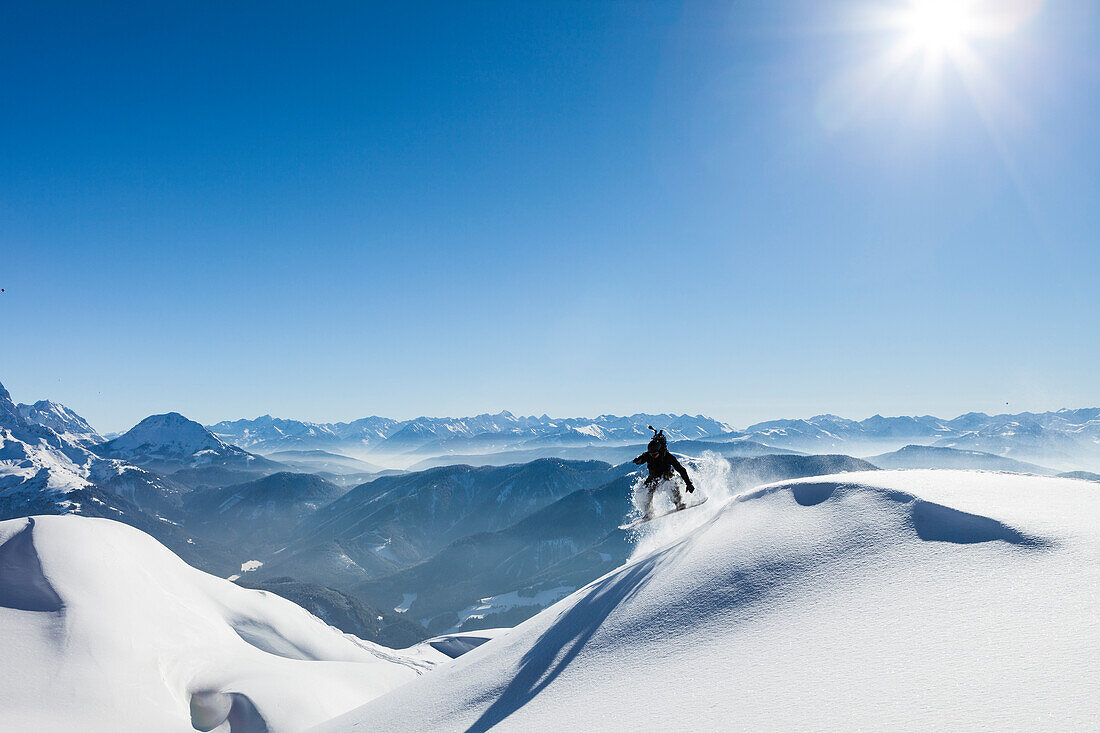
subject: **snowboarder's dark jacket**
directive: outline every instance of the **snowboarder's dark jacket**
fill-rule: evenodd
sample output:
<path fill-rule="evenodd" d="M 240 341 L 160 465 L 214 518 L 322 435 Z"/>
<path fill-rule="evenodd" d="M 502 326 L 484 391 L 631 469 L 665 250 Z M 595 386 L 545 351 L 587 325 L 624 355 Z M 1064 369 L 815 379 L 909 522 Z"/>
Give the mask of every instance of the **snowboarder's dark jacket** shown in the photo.
<path fill-rule="evenodd" d="M 674 470 L 684 479 L 686 485 L 690 487 L 692 483 L 685 468 L 669 451 L 663 450 L 656 456 L 647 452 L 634 459 L 633 463 L 637 465 L 646 464 L 649 471 L 648 483 L 671 478 Z"/>

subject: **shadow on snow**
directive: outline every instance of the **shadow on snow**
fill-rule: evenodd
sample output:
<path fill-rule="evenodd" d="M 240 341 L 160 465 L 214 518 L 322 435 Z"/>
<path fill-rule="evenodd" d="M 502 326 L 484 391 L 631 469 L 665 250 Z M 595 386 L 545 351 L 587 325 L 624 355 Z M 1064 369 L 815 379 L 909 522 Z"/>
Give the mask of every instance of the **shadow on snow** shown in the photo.
<path fill-rule="evenodd" d="M 658 560 L 654 555 L 639 562 L 620 574 L 607 579 L 601 588 L 587 594 L 565 612 L 538 640 L 522 658 L 518 672 L 499 696 L 468 729 L 466 733 L 483 733 L 499 723 L 531 700 L 565 670 L 613 610 L 640 590 L 648 580 Z"/>

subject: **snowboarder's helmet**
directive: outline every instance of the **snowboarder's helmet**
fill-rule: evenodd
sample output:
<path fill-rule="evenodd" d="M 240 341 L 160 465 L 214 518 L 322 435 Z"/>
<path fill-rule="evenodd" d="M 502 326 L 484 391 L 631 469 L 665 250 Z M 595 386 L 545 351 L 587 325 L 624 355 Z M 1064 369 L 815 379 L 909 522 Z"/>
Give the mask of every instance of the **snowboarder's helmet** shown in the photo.
<path fill-rule="evenodd" d="M 667 450 L 667 440 L 662 430 L 656 432 L 653 438 L 649 443 L 647 448 L 648 452 L 662 453 Z"/>

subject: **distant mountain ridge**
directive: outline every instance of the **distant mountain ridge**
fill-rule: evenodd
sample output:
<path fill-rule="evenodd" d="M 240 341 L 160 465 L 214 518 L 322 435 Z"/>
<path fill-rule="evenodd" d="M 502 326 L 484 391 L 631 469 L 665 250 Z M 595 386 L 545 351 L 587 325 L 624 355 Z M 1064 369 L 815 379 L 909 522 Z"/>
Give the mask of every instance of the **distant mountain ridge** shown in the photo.
<path fill-rule="evenodd" d="M 1055 471 L 1042 466 L 984 452 L 932 446 L 908 445 L 898 451 L 869 457 L 865 459 L 881 469 L 952 469 L 1004 471 L 1048 476 L 1055 475 Z"/>
<path fill-rule="evenodd" d="M 780 446 L 811 452 L 842 450 L 849 453 L 865 453 L 872 449 L 896 450 L 907 444 L 918 443 L 931 446 L 981 452 L 1046 465 L 1072 467 L 1084 467 L 1100 462 L 1100 408 L 1083 408 L 1037 413 L 1002 414 L 968 413 L 950 420 L 930 416 L 885 418 L 879 415 L 860 421 L 850 420 L 833 415 L 821 415 L 803 420 L 778 420 L 755 424 L 738 434 L 769 445 Z"/>
<path fill-rule="evenodd" d="M 371 416 L 351 423 L 318 423 L 262 417 L 254 420 L 225 421 L 209 426 L 209 430 L 225 442 L 262 453 L 294 449 L 360 450 L 370 453 L 463 459 L 513 451 L 530 458 L 556 451 L 640 444 L 650 439 L 649 425 L 663 429 L 672 441 L 753 442 L 765 447 L 811 453 L 838 452 L 857 454 L 896 450 L 910 444 L 978 451 L 1061 468 L 1087 468 L 1100 463 L 1100 407 L 1033 413 L 1004 414 L 966 413 L 950 420 L 929 415 L 888 417 L 877 414 L 859 421 L 827 413 L 804 419 L 780 419 L 756 423 L 741 430 L 704 415 L 638 414 L 627 416 L 602 415 L 592 418 L 517 417 L 508 412 L 461 418 L 417 418 L 406 422 Z"/>
<path fill-rule="evenodd" d="M 167 475 L 190 487 L 226 486 L 290 468 L 321 475 L 349 487 L 394 468 L 407 469 L 462 463 L 502 465 L 545 457 L 606 460 L 613 463 L 629 459 L 627 453 L 650 439 L 649 424 L 664 430 L 672 442 L 692 451 L 704 449 L 703 441 L 724 456 L 791 451 L 809 453 L 883 454 L 911 445 L 979 452 L 1065 471 L 1100 468 L 1100 408 L 1065 409 L 1047 412 L 992 415 L 970 412 L 948 420 L 931 415 L 886 417 L 878 414 L 859 421 L 827 413 L 804 419 L 769 420 L 738 429 L 709 417 L 661 413 L 568 418 L 517 416 L 507 411 L 464 417 L 423 417 L 407 420 L 370 416 L 348 422 L 320 423 L 262 416 L 251 420 L 224 421 L 205 427 L 174 412 L 147 417 L 125 433 L 106 441 L 86 420 L 64 405 L 45 400 L 11 407 L 24 422 L 52 430 L 66 445 L 83 447 L 101 455 Z"/>
<path fill-rule="evenodd" d="M 760 436 L 769 435 L 794 440 L 807 437 L 822 437 L 851 441 L 861 437 L 878 438 L 892 437 L 897 438 L 919 437 L 940 439 L 955 438 L 972 434 L 995 435 L 1012 428 L 1030 430 L 1045 428 L 1062 431 L 1071 431 L 1090 425 L 1100 425 L 1100 408 L 1066 409 L 1041 413 L 1026 413 L 989 415 L 984 413 L 968 413 L 949 420 L 928 415 L 917 417 L 904 416 L 888 417 L 877 415 L 858 421 L 829 414 L 818 415 L 808 419 L 776 420 L 754 424 L 744 430 L 743 434 Z"/>
<path fill-rule="evenodd" d="M 4 387 L 0 383 L 0 508 L 0 513 L 9 513 L 22 501 L 32 502 L 40 509 L 45 503 L 76 504 L 69 496 L 74 491 L 89 491 L 97 486 L 110 488 L 124 498 L 154 509 L 163 509 L 173 504 L 173 490 L 163 479 L 122 461 L 105 459 L 92 451 L 70 432 L 61 433 L 37 420 L 45 418 L 61 420 L 58 427 L 88 426 L 84 420 L 65 408 L 54 412 L 55 403 L 38 402 L 34 405 L 17 407 Z"/>
<path fill-rule="evenodd" d="M 970 412 L 948 420 L 930 415 L 885 417 L 877 414 L 859 421 L 827 413 L 804 419 L 778 419 L 756 423 L 739 430 L 726 423 L 702 415 L 648 414 L 567 418 L 516 416 L 508 411 L 457 418 L 424 416 L 405 421 L 371 415 L 351 422 L 320 423 L 264 416 L 217 423 L 204 427 L 175 413 L 149 417 L 108 442 L 82 417 L 65 406 L 45 399 L 33 404 L 12 405 L 14 413 L 28 423 L 49 428 L 70 443 L 113 457 L 157 464 L 158 457 L 191 469 L 204 462 L 226 463 L 257 453 L 325 450 L 423 456 L 420 465 L 434 456 L 461 459 L 519 450 L 528 460 L 551 451 L 643 444 L 650 437 L 649 424 L 662 429 L 673 441 L 754 442 L 766 449 L 783 449 L 811 453 L 838 451 L 856 454 L 896 450 L 911 444 L 975 451 L 1067 469 L 1093 469 L 1100 461 L 1100 408 L 1065 409 L 1038 413 L 990 414 Z M 290 460 L 304 465 L 306 456 L 300 454 Z M 280 468 L 272 464 L 269 473 Z"/>
<path fill-rule="evenodd" d="M 608 442 L 634 442 L 650 436 L 649 425 L 664 429 L 670 439 L 694 439 L 731 433 L 732 427 L 703 415 L 639 414 L 628 416 L 601 415 L 595 418 L 560 418 L 520 416 L 504 411 L 494 415 L 486 414 L 460 418 L 424 417 L 403 421 L 371 416 L 347 423 L 320 423 L 274 418 L 267 414 L 253 420 L 224 421 L 208 426 L 209 430 L 225 442 L 262 452 L 311 448 L 358 448 L 380 453 L 427 453 L 488 452 L 513 448 L 596 444 Z"/>

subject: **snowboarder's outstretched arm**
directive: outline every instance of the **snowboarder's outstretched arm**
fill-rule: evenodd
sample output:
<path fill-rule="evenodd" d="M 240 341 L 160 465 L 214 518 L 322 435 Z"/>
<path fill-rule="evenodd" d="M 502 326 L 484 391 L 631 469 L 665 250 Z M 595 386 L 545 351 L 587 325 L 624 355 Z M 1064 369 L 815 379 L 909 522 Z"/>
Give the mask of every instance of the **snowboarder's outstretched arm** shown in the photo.
<path fill-rule="evenodd" d="M 633 459 L 633 463 L 637 465 L 641 465 L 647 462 L 647 453 L 644 453 L 637 457 L 638 458 Z"/>
<path fill-rule="evenodd" d="M 669 453 L 670 462 L 672 466 L 680 475 L 683 479 L 689 492 L 690 493 L 694 492 L 694 486 L 685 468 L 678 460 L 675 456 Z"/>

